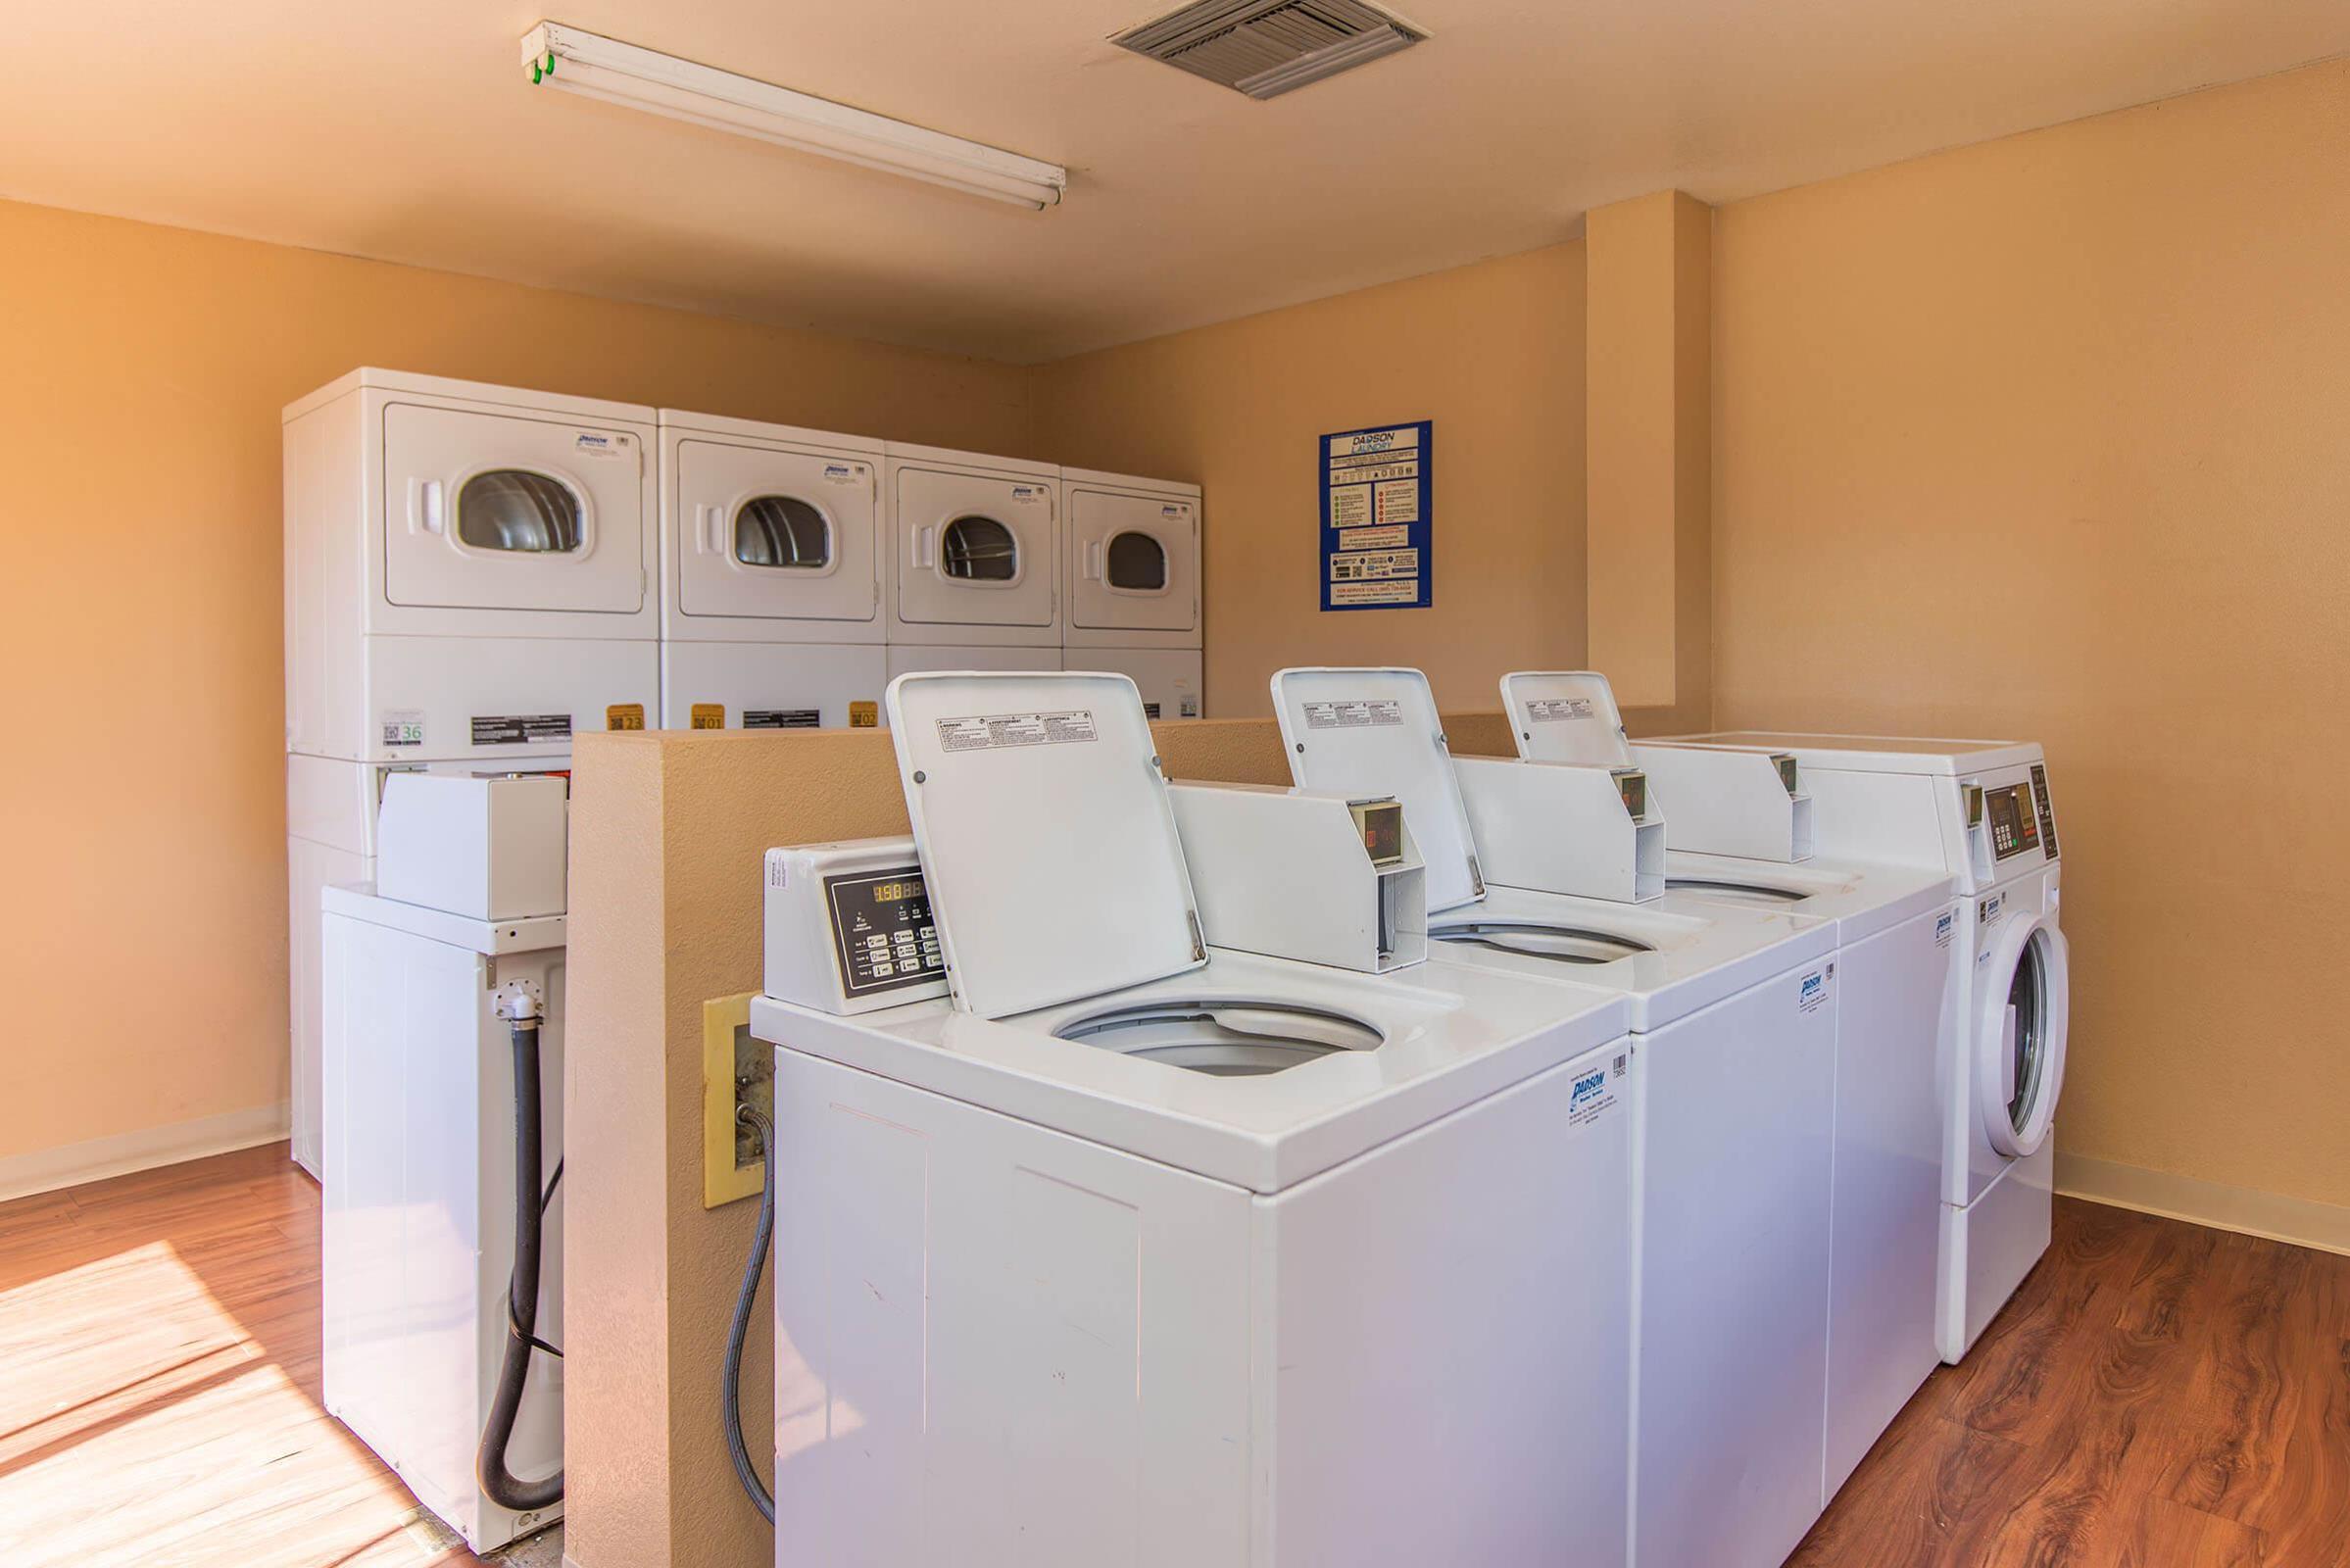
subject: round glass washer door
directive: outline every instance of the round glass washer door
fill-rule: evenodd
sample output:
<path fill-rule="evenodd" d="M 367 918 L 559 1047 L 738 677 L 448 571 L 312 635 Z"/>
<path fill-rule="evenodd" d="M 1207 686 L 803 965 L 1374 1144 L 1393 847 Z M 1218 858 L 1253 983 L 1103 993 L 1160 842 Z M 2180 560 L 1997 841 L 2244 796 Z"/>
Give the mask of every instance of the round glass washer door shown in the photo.
<path fill-rule="evenodd" d="M 1618 934 L 1554 922 L 1484 918 L 1431 918 L 1426 935 L 1431 940 L 1474 946 L 1567 963 L 1601 964 L 1654 951 L 1651 945 Z"/>
<path fill-rule="evenodd" d="M 1979 1102 L 1986 1137 L 1997 1152 L 2017 1159 L 2036 1152 L 2050 1133 L 2064 1076 L 2069 1023 L 2069 956 L 2062 931 L 2043 915 L 2023 918 L 2002 935 L 1977 973 L 1983 987 L 1978 1023 L 1977 1054 Z"/>
<path fill-rule="evenodd" d="M 1361 1020 L 1327 1009 L 1280 1001 L 1162 998 L 1086 1014 L 1056 1029 L 1059 1038 L 1213 1076 L 1259 1076 L 1279 1072 L 1341 1052 L 1376 1050 L 1384 1041 L 1381 1032 Z"/>

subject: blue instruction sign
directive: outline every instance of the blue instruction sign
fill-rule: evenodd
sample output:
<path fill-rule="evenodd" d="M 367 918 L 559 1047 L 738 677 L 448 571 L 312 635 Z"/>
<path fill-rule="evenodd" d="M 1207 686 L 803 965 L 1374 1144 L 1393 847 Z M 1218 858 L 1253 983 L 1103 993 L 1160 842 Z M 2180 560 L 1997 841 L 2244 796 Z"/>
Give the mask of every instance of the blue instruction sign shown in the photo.
<path fill-rule="evenodd" d="M 1330 611 L 1429 607 L 1432 603 L 1433 423 L 1424 421 L 1329 434 L 1320 439 L 1322 584 L 1320 609 Z"/>

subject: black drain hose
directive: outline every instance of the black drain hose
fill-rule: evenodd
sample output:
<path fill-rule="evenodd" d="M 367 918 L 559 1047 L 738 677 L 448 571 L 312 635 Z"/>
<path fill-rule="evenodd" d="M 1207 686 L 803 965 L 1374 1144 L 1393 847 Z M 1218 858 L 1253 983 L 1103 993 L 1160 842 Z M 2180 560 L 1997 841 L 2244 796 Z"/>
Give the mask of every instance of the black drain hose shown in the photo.
<path fill-rule="evenodd" d="M 553 1182 L 541 1192 L 542 1130 L 540 1025 L 533 1000 L 525 996 L 513 999 L 510 1020 L 514 1085 L 514 1257 L 509 1292 L 509 1334 L 490 1411 L 477 1454 L 476 1471 L 483 1494 L 500 1506 L 521 1514 L 547 1508 L 563 1497 L 563 1471 L 536 1481 L 521 1481 L 507 1469 L 507 1450 L 519 1408 L 534 1348 L 562 1354 L 535 1335 L 541 1275 L 544 1211 L 553 1195 Z"/>
<path fill-rule="evenodd" d="M 737 1119 L 750 1125 L 759 1137 L 762 1158 L 762 1196 L 754 1241 L 737 1298 L 726 1347 L 721 1394 L 725 1435 L 732 1463 L 743 1488 L 761 1517 L 772 1526 L 775 1518 L 773 1498 L 753 1465 L 743 1431 L 740 1393 L 741 1362 L 758 1285 L 767 1259 L 772 1237 L 777 1177 L 773 1148 L 773 1129 L 770 1118 L 754 1106 L 744 1102 L 737 1107 Z"/>

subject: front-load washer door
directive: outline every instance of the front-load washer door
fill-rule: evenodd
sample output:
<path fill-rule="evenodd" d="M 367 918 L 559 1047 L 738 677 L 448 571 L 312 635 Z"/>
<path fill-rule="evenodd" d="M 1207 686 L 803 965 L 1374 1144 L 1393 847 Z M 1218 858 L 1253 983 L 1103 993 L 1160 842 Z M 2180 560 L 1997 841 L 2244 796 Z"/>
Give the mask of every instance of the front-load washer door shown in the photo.
<path fill-rule="evenodd" d="M 1977 975 L 1983 986 L 1976 1028 L 1978 1106 L 1989 1144 L 2003 1155 L 2019 1158 L 2037 1152 L 2051 1129 L 2063 1082 L 2069 1027 L 2069 962 L 2066 942 L 2055 922 L 2036 914 L 2016 922 L 2003 932 L 1982 961 Z"/>
<path fill-rule="evenodd" d="M 394 403 L 383 410 L 385 580 L 388 602 L 400 606 L 520 611 L 633 612 L 643 609 L 646 590 L 642 441 L 631 431 L 526 416 Z"/>
<path fill-rule="evenodd" d="M 676 514 L 679 608 L 686 614 L 868 624 L 879 616 L 873 467 L 867 459 L 688 439 L 677 444 Z"/>
<path fill-rule="evenodd" d="M 1198 626 L 1199 508 L 1191 501 L 1147 497 L 1088 488 L 1073 488 L 1068 495 L 1071 570 L 1070 623 L 1081 628 L 1189 632 Z"/>
<path fill-rule="evenodd" d="M 1051 485 L 1006 477 L 906 468 L 897 473 L 898 617 L 912 624 L 1053 627 L 1057 597 L 1054 500 Z"/>

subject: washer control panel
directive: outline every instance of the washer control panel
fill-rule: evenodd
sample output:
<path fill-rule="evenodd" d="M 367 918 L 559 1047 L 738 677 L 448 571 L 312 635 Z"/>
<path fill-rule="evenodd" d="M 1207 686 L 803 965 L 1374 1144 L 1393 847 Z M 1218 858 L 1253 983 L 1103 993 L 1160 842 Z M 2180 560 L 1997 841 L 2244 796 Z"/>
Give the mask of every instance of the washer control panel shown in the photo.
<path fill-rule="evenodd" d="M 2041 836 L 2038 814 L 2035 810 L 2032 789 L 2028 784 L 2021 782 L 1986 790 L 1983 797 L 1994 858 L 2001 860 L 2040 848 Z"/>
<path fill-rule="evenodd" d="M 2032 763 L 2030 770 L 2032 786 L 2037 808 L 2037 818 L 2042 846 L 2048 858 L 2055 859 L 2059 855 L 2058 841 L 2044 764 Z"/>
<path fill-rule="evenodd" d="M 824 882 L 843 988 L 852 999 L 945 977 L 945 966 L 921 870 L 916 862 L 878 871 L 829 876 Z"/>

